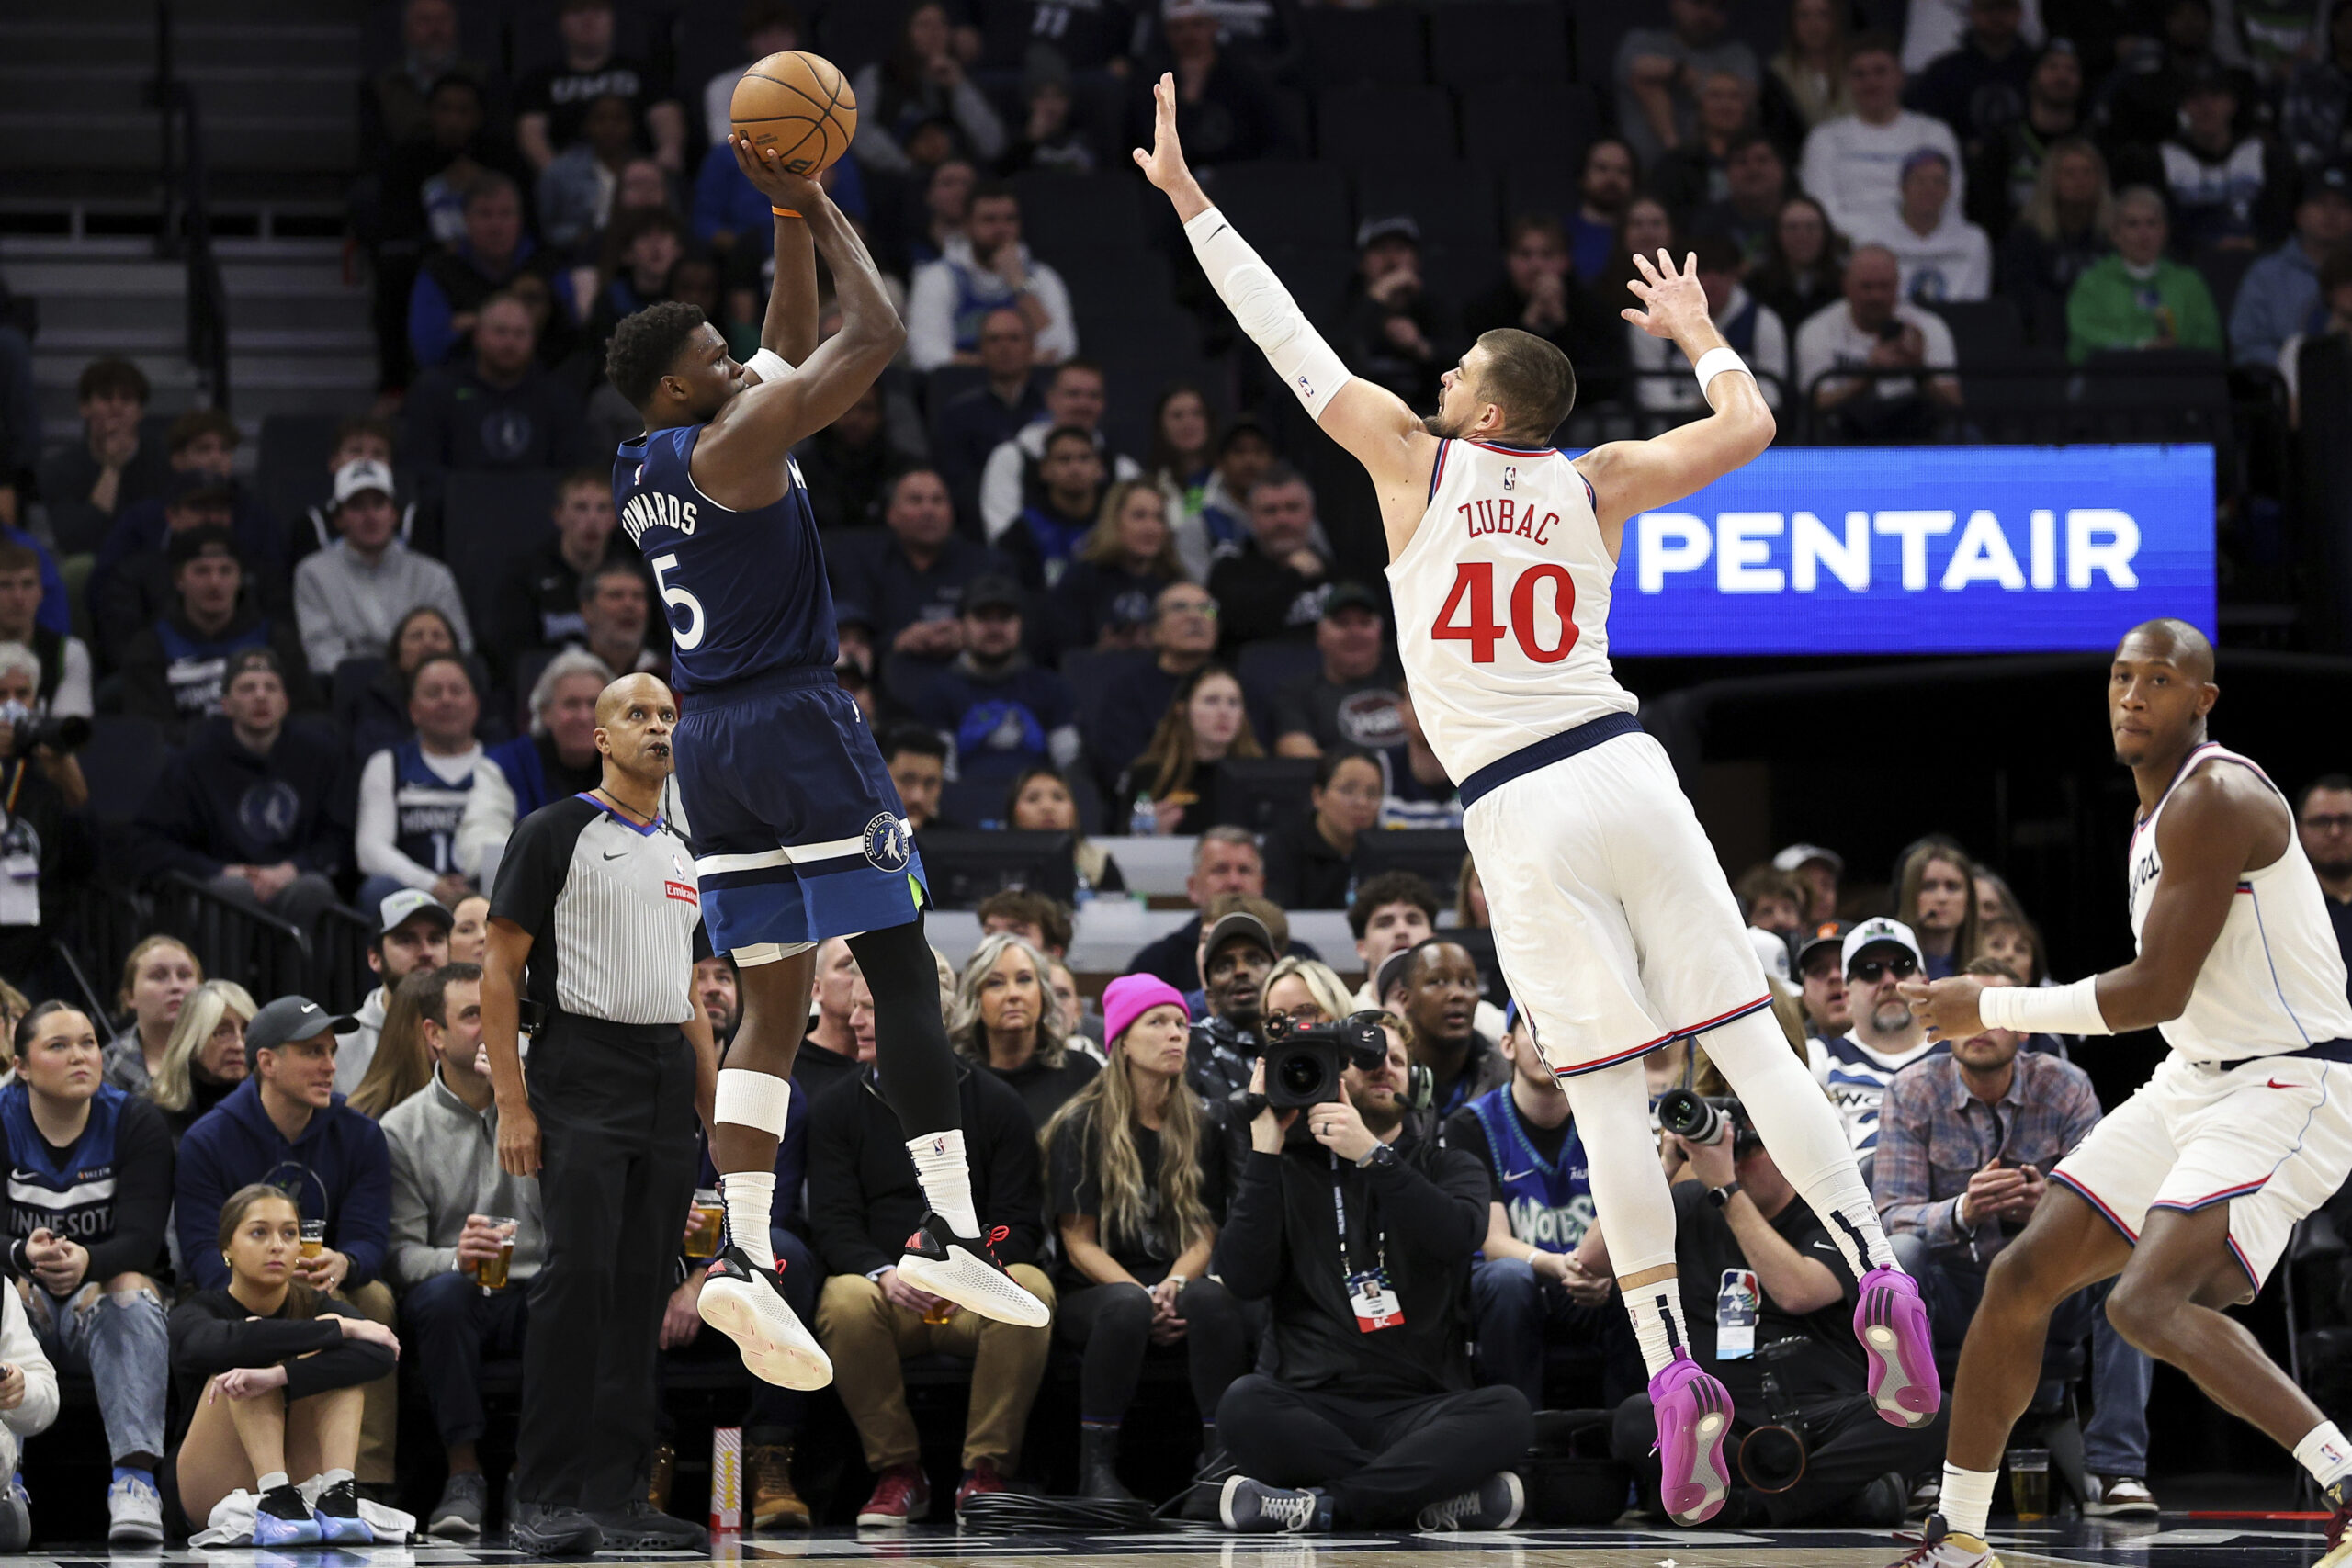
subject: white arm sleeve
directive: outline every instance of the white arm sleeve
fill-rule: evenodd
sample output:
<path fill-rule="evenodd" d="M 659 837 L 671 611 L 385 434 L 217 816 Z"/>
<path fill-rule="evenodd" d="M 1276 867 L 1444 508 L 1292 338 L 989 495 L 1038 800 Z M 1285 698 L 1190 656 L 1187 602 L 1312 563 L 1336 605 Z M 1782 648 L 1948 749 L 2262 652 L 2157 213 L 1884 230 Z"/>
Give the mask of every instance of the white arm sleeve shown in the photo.
<path fill-rule="evenodd" d="M 1240 326 L 1265 355 L 1272 367 L 1316 420 L 1324 409 L 1351 377 L 1337 355 L 1305 317 L 1292 295 L 1216 207 L 1209 208 L 1183 225 L 1205 275 Z"/>

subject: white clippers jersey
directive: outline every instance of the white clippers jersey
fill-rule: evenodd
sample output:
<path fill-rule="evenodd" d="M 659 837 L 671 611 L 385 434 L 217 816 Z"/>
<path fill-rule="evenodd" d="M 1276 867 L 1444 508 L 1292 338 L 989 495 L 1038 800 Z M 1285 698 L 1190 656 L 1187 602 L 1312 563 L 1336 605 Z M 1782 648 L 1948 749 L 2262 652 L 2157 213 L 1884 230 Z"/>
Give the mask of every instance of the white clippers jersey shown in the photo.
<path fill-rule="evenodd" d="M 1606 715 L 1634 712 L 1637 701 L 1614 681 L 1608 656 L 1607 618 L 1615 566 L 1600 534 L 1590 486 L 1559 451 L 1449 439 L 1440 443 L 1427 510 L 1408 548 L 1386 569 L 1397 620 L 1400 651 L 1415 710 L 1436 756 L 1457 784 L 1479 769 L 1523 748 Z"/>
<path fill-rule="evenodd" d="M 2185 1057 L 2200 1062 L 2226 1062 L 2292 1053 L 2324 1042 L 2352 1039 L 2352 1005 L 2346 1001 L 2346 972 L 2317 878 L 2290 824 L 2286 851 L 2275 863 L 2242 876 L 2225 923 L 2197 976 L 2188 1007 L 2180 1017 L 2159 1027 L 2167 1043 Z M 2252 761 L 2210 742 L 2192 750 L 2154 809 L 2135 829 L 2128 864 L 2131 923 L 2137 942 L 2163 868 L 2157 847 L 2157 827 L 2165 806 L 2182 780 L 2210 761 L 2243 765 L 2276 793 L 2276 787 Z"/>

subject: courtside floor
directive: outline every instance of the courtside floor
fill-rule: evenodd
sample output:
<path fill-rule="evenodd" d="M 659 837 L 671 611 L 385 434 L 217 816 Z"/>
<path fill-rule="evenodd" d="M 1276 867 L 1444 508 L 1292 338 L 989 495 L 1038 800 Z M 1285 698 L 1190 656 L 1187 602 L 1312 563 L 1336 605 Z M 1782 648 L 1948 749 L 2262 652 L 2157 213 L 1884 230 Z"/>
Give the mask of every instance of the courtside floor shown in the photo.
<path fill-rule="evenodd" d="M 605 1552 L 592 1560 L 596 1565 L 751 1563 L 801 1558 L 882 1560 L 913 1568 L 1035 1564 L 1079 1568 L 1149 1557 L 1157 1568 L 1886 1568 L 1903 1550 L 1886 1532 L 1849 1531 L 1728 1532 L 1656 1529 L 1547 1529 L 1437 1536 L 1353 1534 L 1309 1540 L 1172 1530 L 1121 1536 L 988 1536 L 922 1525 L 907 1529 L 721 1540 L 711 1554 Z M 1994 1533 L 2008 1568 L 2304 1568 L 2324 1551 L 2319 1519 L 2296 1515 L 2222 1519 L 2182 1516 L 2131 1525 L 2076 1522 Z M 220 1568 L 529 1568 L 526 1560 L 498 1546 L 459 1547 L 434 1544 L 360 1550 L 114 1551 L 45 1546 L 5 1562 L 40 1568 L 130 1568 L 130 1564 L 213 1564 Z"/>

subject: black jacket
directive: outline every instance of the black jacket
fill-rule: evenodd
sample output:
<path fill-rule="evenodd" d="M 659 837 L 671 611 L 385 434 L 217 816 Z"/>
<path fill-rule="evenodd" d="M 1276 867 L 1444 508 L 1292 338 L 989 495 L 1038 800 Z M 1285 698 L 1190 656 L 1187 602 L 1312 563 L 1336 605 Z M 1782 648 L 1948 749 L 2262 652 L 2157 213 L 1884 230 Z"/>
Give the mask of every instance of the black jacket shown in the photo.
<path fill-rule="evenodd" d="M 332 876 L 340 872 L 353 829 L 337 807 L 342 755 L 337 743 L 289 720 L 266 756 L 252 751 L 237 739 L 227 718 L 216 716 L 197 728 L 186 749 L 167 765 L 132 825 L 141 869 L 153 875 L 178 869 L 202 880 L 217 875 L 227 863 L 271 865 L 284 862 Z"/>
<path fill-rule="evenodd" d="M 907 1237 L 921 1224 L 927 1206 L 899 1120 L 882 1098 L 876 1075 L 870 1066 L 818 1096 L 810 1111 L 808 1166 L 809 1226 L 819 1254 L 829 1274 L 868 1274 L 899 1262 Z M 1018 1093 L 991 1075 L 958 1062 L 958 1093 L 976 1210 L 984 1227 L 1004 1226 L 1007 1235 L 994 1247 L 1003 1265 L 1036 1262 L 1044 1239 L 1042 1162 L 1035 1128 Z"/>
<path fill-rule="evenodd" d="M 1279 1156 L 1250 1152 L 1216 1248 L 1219 1275 L 1230 1292 L 1245 1301 L 1270 1300 L 1272 1318 L 1258 1370 L 1292 1388 L 1332 1388 L 1357 1398 L 1412 1397 L 1469 1389 L 1468 1297 L 1471 1260 L 1487 1234 L 1488 1176 L 1472 1155 L 1439 1146 L 1410 1122 L 1392 1146 L 1399 1156 L 1392 1166 L 1358 1168 L 1298 1134 Z M 1403 1314 L 1403 1324 L 1366 1334 L 1358 1328 L 1345 1284 L 1333 1198 L 1336 1184 L 1348 1213 L 1350 1271 L 1370 1270 L 1382 1257 Z"/>
<path fill-rule="evenodd" d="M 1230 660 L 1245 643 L 1272 638 L 1304 643 L 1311 641 L 1333 576 L 1329 570 L 1313 580 L 1303 575 L 1285 560 L 1277 560 L 1261 552 L 1253 538 L 1219 548 L 1211 564 L 1207 587 L 1219 607 L 1220 652 Z"/>
<path fill-rule="evenodd" d="M 233 1369 L 285 1365 L 288 1377 L 282 1393 L 288 1404 L 334 1390 L 372 1381 L 395 1368 L 394 1352 L 376 1344 L 345 1337 L 337 1319 L 362 1315 L 341 1301 L 320 1300 L 315 1318 L 299 1319 L 287 1316 L 292 1296 L 275 1317 L 256 1318 L 225 1289 L 197 1292 L 172 1310 L 167 1325 L 171 1368 L 179 1394 L 177 1433 L 184 1434 L 209 1378 Z"/>

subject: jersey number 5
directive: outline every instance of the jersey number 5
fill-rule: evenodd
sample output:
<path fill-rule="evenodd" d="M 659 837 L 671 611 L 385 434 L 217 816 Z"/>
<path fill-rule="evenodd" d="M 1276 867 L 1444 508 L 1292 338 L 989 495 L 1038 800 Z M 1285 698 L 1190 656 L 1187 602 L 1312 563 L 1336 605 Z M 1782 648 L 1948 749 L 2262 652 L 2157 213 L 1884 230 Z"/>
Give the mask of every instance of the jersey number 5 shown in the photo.
<path fill-rule="evenodd" d="M 665 604 L 678 606 L 684 614 L 687 623 L 682 626 L 673 626 L 672 640 L 675 648 L 689 651 L 698 647 L 704 636 L 706 621 L 703 608 L 692 593 L 683 587 L 670 585 L 663 574 L 678 566 L 676 554 L 669 553 L 650 561 Z"/>
<path fill-rule="evenodd" d="M 1575 592 L 1573 578 L 1564 566 L 1549 562 L 1521 571 L 1510 588 L 1509 625 L 1495 620 L 1495 563 L 1485 561 L 1458 562 L 1456 578 L 1430 633 L 1434 640 L 1468 642 L 1472 663 L 1493 663 L 1498 645 L 1508 631 L 1527 659 L 1540 664 L 1556 663 L 1566 658 L 1580 636 L 1574 620 Z M 1537 589 L 1547 581 L 1554 585 L 1553 606 L 1562 632 L 1556 646 L 1544 647 L 1540 641 L 1536 612 Z M 1466 622 L 1456 623 L 1466 611 Z"/>

